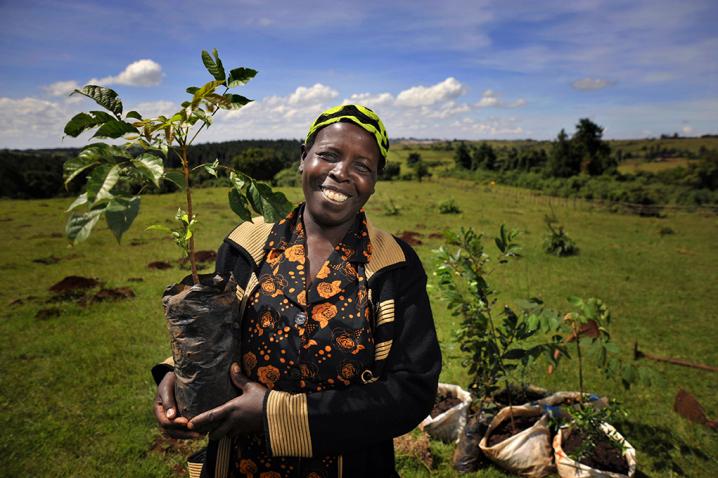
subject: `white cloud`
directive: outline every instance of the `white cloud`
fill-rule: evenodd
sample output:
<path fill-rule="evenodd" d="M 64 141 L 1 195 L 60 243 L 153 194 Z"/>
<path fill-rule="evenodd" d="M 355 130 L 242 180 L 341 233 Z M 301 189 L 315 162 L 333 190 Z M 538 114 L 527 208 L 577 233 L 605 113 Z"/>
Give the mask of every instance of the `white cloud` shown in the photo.
<path fill-rule="evenodd" d="M 125 68 L 122 72 L 115 76 L 109 76 L 98 79 L 92 79 L 87 82 L 90 84 L 98 84 L 103 85 L 118 84 L 132 86 L 155 86 L 159 84 L 163 76 L 161 65 L 150 59 L 142 59 L 132 63 Z"/>
<path fill-rule="evenodd" d="M 605 79 L 591 78 L 587 77 L 585 78 L 579 79 L 572 82 L 572 86 L 575 90 L 584 91 L 590 91 L 599 90 L 611 85 L 613 82 Z"/>
<path fill-rule="evenodd" d="M 375 94 L 369 93 L 357 93 L 353 94 L 342 102 L 342 104 L 359 104 L 374 109 L 378 106 L 386 106 L 394 104 L 395 100 L 394 96 L 391 94 L 386 92 L 384 93 Z"/>
<path fill-rule="evenodd" d="M 139 112 L 144 118 L 156 117 L 162 115 L 164 115 L 168 117 L 175 113 L 179 110 L 179 105 L 170 101 L 160 100 L 158 101 L 141 102 L 128 109 L 127 111 L 134 110 Z"/>
<path fill-rule="evenodd" d="M 317 83 L 310 87 L 299 86 L 288 98 L 288 103 L 292 105 L 311 104 L 322 103 L 335 98 L 340 94 L 337 91 L 327 86 L 320 83 Z"/>
<path fill-rule="evenodd" d="M 83 142 L 69 138 L 62 142 L 64 125 L 77 111 L 68 107 L 67 103 L 30 97 L 16 99 L 4 97 L 0 97 L 0 123 L 4 125 L 0 132 L 0 147 L 7 148 L 28 148 L 70 146 L 80 144 Z"/>
<path fill-rule="evenodd" d="M 517 108 L 525 106 L 527 103 L 525 99 L 521 98 L 515 99 L 517 100 L 507 102 L 500 98 L 501 95 L 493 90 L 488 89 L 483 92 L 481 99 L 474 105 L 478 108 L 498 107 L 507 108 Z"/>
<path fill-rule="evenodd" d="M 415 86 L 400 92 L 397 96 L 396 100 L 396 104 L 400 106 L 416 107 L 419 106 L 429 106 L 444 101 L 450 100 L 466 93 L 466 87 L 453 77 L 448 77 L 443 81 L 431 86 Z"/>
<path fill-rule="evenodd" d="M 80 88 L 80 85 L 76 81 L 72 80 L 68 80 L 66 81 L 59 81 L 43 87 L 43 89 L 48 95 L 53 96 L 64 96 L 68 95 L 76 89 Z"/>

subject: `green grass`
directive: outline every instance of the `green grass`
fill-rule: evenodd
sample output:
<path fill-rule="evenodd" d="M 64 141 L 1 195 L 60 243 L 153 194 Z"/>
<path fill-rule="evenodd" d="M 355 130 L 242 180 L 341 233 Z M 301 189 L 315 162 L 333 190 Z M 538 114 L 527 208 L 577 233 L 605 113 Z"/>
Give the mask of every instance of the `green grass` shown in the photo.
<path fill-rule="evenodd" d="M 150 366 L 170 353 L 160 300 L 163 288 L 187 273 L 183 270 L 152 271 L 145 265 L 154 260 L 176 261 L 178 254 L 173 242 L 154 232 L 143 232 L 146 225 L 172 218 L 181 199 L 180 195 L 144 197 L 140 217 L 118 248 L 106 227 L 99 226 L 87 243 L 69 249 L 61 236 L 68 200 L 1 201 L 3 234 L 0 240 L 0 303 L 3 307 L 0 330 L 6 344 L 0 350 L 0 452 L 4 462 L 0 476 L 143 476 L 152 477 L 173 476 L 183 459 L 182 453 L 151 451 L 158 434 L 150 408 L 155 389 L 149 374 Z M 541 296 L 551 307 L 567 310 L 566 296 L 601 297 L 613 311 L 613 335 L 627 359 L 636 339 L 643 351 L 718 365 L 716 322 L 718 274 L 718 222 L 713 215 L 674 213 L 663 219 L 612 214 L 591 208 L 589 204 L 536 196 L 520 190 L 445 179 L 431 181 L 380 183 L 366 210 L 373 223 L 395 234 L 410 231 L 421 232 L 423 244 L 415 246 L 430 276 L 436 262 L 431 251 L 443 242 L 428 235 L 465 224 L 485 233 L 489 251 L 500 222 L 520 230 L 523 258 L 489 278 L 505 302 L 530 295 Z M 659 384 L 626 391 L 589 369 L 586 388 L 621 400 L 631 416 L 617 427 L 638 450 L 640 476 L 718 476 L 718 443 L 712 431 L 682 419 L 671 410 L 677 389 L 685 388 L 699 399 L 712 419 L 718 415 L 718 383 L 714 373 L 651 362 L 663 381 Z M 45 304 L 53 297 L 47 288 L 69 274 L 101 278 L 108 287 L 131 286 L 136 293 L 135 299 L 82 306 L 69 301 Z M 207 189 L 196 191 L 196 210 L 200 213 L 199 249 L 215 249 L 235 223 L 223 190 Z M 443 381 L 466 385 L 467 376 L 452 335 L 460 320 L 448 314 L 433 283 L 429 292 L 444 356 Z M 549 202 L 580 250 L 578 257 L 558 258 L 542 253 L 543 215 L 549 211 Z M 575 389 L 575 367 L 568 364 L 549 377 L 540 363 L 528 372 L 532 382 L 556 390 Z M 453 446 L 432 442 L 435 466 L 432 476 L 454 476 L 450 465 Z M 399 458 L 401 476 L 430 476 L 423 466 L 408 458 Z M 453 197 L 463 212 L 457 215 L 439 215 L 437 203 Z M 40 308 L 59 307 L 61 316 L 42 320 L 34 318 Z M 401 210 L 398 216 L 383 216 L 384 204 L 390 197 Z M 491 466 L 475 476 L 502 477 L 504 473 Z M 53 256 L 61 261 L 46 266 L 32 261 Z M 286 190 L 292 200 L 300 199 L 299 189 Z M 662 227 L 670 227 L 675 233 L 661 236 Z M 22 304 L 9 305 L 17 299 L 24 299 Z M 143 282 L 128 281 L 142 276 Z"/>

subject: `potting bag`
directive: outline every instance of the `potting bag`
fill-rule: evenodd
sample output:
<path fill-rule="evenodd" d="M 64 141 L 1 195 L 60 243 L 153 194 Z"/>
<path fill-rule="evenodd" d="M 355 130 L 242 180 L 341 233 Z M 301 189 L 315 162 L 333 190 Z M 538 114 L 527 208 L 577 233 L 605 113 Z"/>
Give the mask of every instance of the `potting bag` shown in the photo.
<path fill-rule="evenodd" d="M 562 448 L 563 436 L 567 428 L 562 427 L 554 438 L 553 445 L 557 470 L 561 478 L 631 478 L 635 475 L 636 465 L 635 450 L 615 428 L 608 423 L 604 423 L 600 426 L 604 432 L 613 437 L 624 444 L 625 450 L 623 455 L 627 461 L 629 470 L 627 475 L 595 469 L 574 460 L 567 455 Z"/>
<path fill-rule="evenodd" d="M 236 283 L 231 273 L 200 275 L 200 284 L 194 285 L 190 275 L 180 283 L 168 287 L 163 294 L 163 303 L 169 331 L 176 377 L 175 394 L 180 414 L 190 419 L 202 412 L 223 404 L 238 395 L 231 381 L 229 371 L 232 362 L 238 357 L 239 325 L 236 321 L 239 304 L 236 295 Z"/>
<path fill-rule="evenodd" d="M 604 408 L 609 404 L 608 398 L 586 393 L 581 396 L 580 392 L 574 391 L 559 391 L 530 404 L 540 406 L 555 419 L 570 419 L 570 415 L 566 408 L 569 407 L 577 408 L 580 403 L 599 409 Z"/>
<path fill-rule="evenodd" d="M 501 410 L 492 421 L 485 436 L 480 442 L 479 447 L 485 455 L 503 469 L 515 474 L 532 478 L 540 478 L 549 474 L 553 470 L 552 463 L 551 436 L 548 424 L 548 417 L 539 406 L 532 406 L 525 405 L 514 407 L 506 407 Z M 512 416 L 542 416 L 535 424 L 493 446 L 488 447 L 488 440 L 493 430 Z"/>
<path fill-rule="evenodd" d="M 469 392 L 454 384 L 438 383 L 437 395 L 444 395 L 460 399 L 461 403 L 458 404 L 435 417 L 428 416 L 420 423 L 419 428 L 425 431 L 433 438 L 449 443 L 457 441 L 466 424 L 466 415 L 467 409 L 471 402 L 471 396 Z"/>

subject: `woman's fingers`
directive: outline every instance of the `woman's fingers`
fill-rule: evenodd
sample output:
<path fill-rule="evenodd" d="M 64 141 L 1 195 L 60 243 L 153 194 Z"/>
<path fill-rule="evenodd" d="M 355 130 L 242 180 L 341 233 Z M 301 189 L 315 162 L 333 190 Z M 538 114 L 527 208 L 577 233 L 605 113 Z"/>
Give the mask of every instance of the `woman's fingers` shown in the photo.
<path fill-rule="evenodd" d="M 245 387 L 249 382 L 249 380 L 246 376 L 241 373 L 241 369 L 238 363 L 234 362 L 230 369 L 230 376 L 231 380 L 235 387 L 239 388 L 240 390 L 244 391 Z"/>
<path fill-rule="evenodd" d="M 223 405 L 207 411 L 191 419 L 187 425 L 188 429 L 202 433 L 211 432 L 220 426 L 228 414 L 231 402 L 228 402 Z"/>
<path fill-rule="evenodd" d="M 177 415 L 177 409 L 175 400 L 174 389 L 176 378 L 174 372 L 168 372 L 158 386 L 158 397 L 162 403 L 165 415 L 170 420 L 174 419 Z"/>

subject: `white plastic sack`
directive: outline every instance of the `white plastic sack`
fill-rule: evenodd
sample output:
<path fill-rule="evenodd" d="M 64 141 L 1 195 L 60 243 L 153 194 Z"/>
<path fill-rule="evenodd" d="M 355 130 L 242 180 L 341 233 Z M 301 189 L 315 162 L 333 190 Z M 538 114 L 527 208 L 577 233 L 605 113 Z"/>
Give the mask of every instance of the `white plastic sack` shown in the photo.
<path fill-rule="evenodd" d="M 544 414 L 540 406 L 525 406 L 507 407 L 500 410 L 490 424 L 486 434 L 480 442 L 479 447 L 486 456 L 503 469 L 515 474 L 531 478 L 541 478 L 547 476 L 553 469 L 552 462 L 551 435 L 548 425 L 548 415 Z M 488 445 L 488 440 L 494 430 L 503 422 L 510 419 L 510 415 L 517 416 L 542 416 L 539 420 L 532 426 L 490 447 Z"/>
<path fill-rule="evenodd" d="M 563 435 L 566 430 L 565 426 L 561 428 L 554 438 L 553 445 L 557 469 L 561 478 L 631 478 L 635 475 L 636 465 L 635 450 L 615 428 L 606 422 L 601 425 L 602 430 L 607 434 L 622 442 L 625 447 L 624 456 L 628 464 L 628 474 L 626 475 L 619 473 L 603 471 L 595 469 L 577 462 L 571 458 L 563 451 L 562 447 Z"/>
<path fill-rule="evenodd" d="M 444 395 L 461 399 L 460 403 L 433 418 L 429 415 L 420 423 L 419 428 L 428 433 L 431 437 L 448 443 L 457 442 L 466 424 L 467 413 L 467 409 L 472 401 L 470 393 L 463 389 L 457 385 L 452 384 L 438 383 L 437 395 Z"/>

